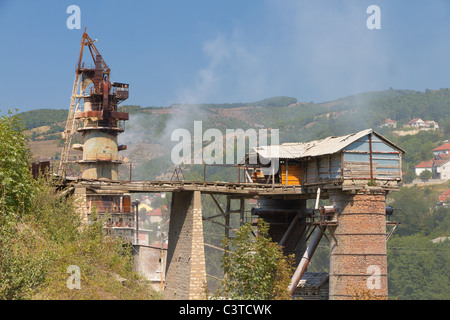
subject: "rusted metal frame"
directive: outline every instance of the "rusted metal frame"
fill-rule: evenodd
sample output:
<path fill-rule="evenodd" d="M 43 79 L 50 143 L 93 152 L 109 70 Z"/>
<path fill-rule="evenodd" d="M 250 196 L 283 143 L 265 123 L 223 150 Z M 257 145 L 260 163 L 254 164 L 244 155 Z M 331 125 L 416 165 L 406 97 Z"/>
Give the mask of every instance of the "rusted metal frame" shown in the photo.
<path fill-rule="evenodd" d="M 202 220 L 205 220 L 223 227 L 225 228 L 225 233 L 228 240 L 229 236 L 229 230 L 236 231 L 238 230 L 229 226 L 229 218 L 227 223 L 226 221 L 226 224 L 221 223 L 216 221 L 211 218 L 207 217 L 202 217 Z M 229 217 L 229 215 L 228 215 L 224 217 Z"/>
<path fill-rule="evenodd" d="M 393 227 L 392 228 L 387 235 L 386 240 L 387 242 L 391 236 L 400 223 L 398 222 L 393 222 L 395 223 L 390 223 L 388 224 L 393 224 Z"/>
<path fill-rule="evenodd" d="M 219 217 L 220 216 L 224 216 L 225 214 L 225 213 L 216 199 L 213 194 L 209 193 L 211 194 L 209 194 L 210 196 L 213 200 L 216 205 L 221 213 L 222 214 L 210 217 L 211 218 Z"/>

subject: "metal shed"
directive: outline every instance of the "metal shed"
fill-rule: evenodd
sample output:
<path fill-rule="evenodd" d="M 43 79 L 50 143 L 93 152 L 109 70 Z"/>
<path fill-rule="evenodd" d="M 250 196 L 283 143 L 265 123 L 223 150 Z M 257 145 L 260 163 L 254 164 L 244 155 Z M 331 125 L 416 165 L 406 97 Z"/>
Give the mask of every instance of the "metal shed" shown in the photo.
<path fill-rule="evenodd" d="M 245 160 L 246 164 L 252 155 L 257 155 L 259 159 L 265 159 L 259 163 L 266 163 L 270 160 L 278 160 L 281 168 L 271 177 L 267 177 L 267 182 L 287 184 L 309 185 L 313 184 L 328 183 L 360 180 L 373 181 L 377 180 L 399 182 L 402 178 L 402 156 L 405 151 L 371 129 L 367 129 L 359 132 L 337 137 L 328 137 L 324 139 L 305 143 L 287 143 L 276 146 L 265 146 L 254 148 L 247 156 Z"/>

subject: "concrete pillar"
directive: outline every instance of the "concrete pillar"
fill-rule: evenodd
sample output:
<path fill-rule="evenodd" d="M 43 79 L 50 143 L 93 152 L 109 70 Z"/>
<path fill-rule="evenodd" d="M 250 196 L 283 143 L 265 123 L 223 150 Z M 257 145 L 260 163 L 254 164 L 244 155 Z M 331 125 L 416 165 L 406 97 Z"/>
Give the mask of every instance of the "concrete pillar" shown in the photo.
<path fill-rule="evenodd" d="M 331 229 L 333 236 L 330 245 L 330 261 L 329 296 L 331 300 L 342 299 L 353 299 L 357 293 L 368 293 L 379 298 L 387 298 L 388 294 L 387 279 L 386 225 L 385 202 L 385 191 L 361 191 L 354 194 L 350 194 L 343 192 L 329 192 L 330 203 L 336 207 L 338 226 Z"/>
<path fill-rule="evenodd" d="M 197 300 L 205 298 L 206 278 L 206 272 L 204 248 L 201 196 L 200 191 L 182 191 L 173 193 L 169 229 L 169 233 L 165 283 L 164 294 L 164 299 L 171 300 Z"/>

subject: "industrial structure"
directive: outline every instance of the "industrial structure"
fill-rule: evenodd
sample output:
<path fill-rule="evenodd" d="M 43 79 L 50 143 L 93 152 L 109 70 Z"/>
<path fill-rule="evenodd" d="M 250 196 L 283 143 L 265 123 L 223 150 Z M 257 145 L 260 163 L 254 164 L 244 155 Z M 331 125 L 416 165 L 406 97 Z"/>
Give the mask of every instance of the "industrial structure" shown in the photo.
<path fill-rule="evenodd" d="M 206 277 L 203 224 L 211 222 L 223 226 L 224 236 L 229 236 L 231 215 L 238 214 L 244 223 L 245 200 L 257 198 L 257 206 L 252 209 L 253 216 L 263 217 L 270 225 L 269 234 L 287 253 L 295 253 L 296 269 L 289 288 L 292 295 L 302 296 L 303 287 L 320 296 L 332 299 L 349 299 L 355 291 L 368 289 L 377 297 L 384 298 L 388 297 L 386 241 L 397 224 L 386 219 L 393 211 L 385 205 L 386 193 L 397 189 L 402 180 L 401 160 L 405 151 L 371 129 L 351 134 L 304 143 L 293 143 L 253 148 L 237 167 L 245 172 L 243 182 L 171 181 L 122 181 L 118 179 L 119 151 L 127 147 L 118 145 L 117 135 L 124 130 L 122 123 L 128 119 L 128 113 L 117 111 L 117 105 L 128 97 L 128 84 L 110 82 L 110 70 L 85 32 L 83 39 L 65 134 L 65 141 L 60 168 L 60 176 L 65 178 L 64 169 L 68 162 L 67 153 L 78 120 L 80 125 L 77 130 L 82 134 L 82 144 L 72 145 L 83 152 L 81 176 L 75 179 L 62 179 L 81 201 L 81 212 L 88 219 L 93 212 L 110 215 L 108 230 L 114 230 L 114 234 L 127 237 L 132 242 L 138 232 L 135 218 L 138 203 L 130 203 L 130 193 L 172 192 L 167 255 L 165 263 L 164 299 L 203 299 Z M 330 275 L 315 277 L 304 273 L 322 236 L 330 242 Z M 201 195 L 211 196 L 222 214 L 206 218 L 202 212 Z M 84 46 L 89 48 L 95 64 L 92 68 L 81 63 Z M 265 164 L 276 161 L 280 164 L 280 170 L 265 170 Z M 227 195 L 226 207 L 222 208 L 214 195 Z M 316 283 L 319 288 L 315 292 L 307 283 Z M 314 201 L 314 207 L 307 208 L 307 199 Z M 327 205 L 320 205 L 320 199 L 329 201 Z M 386 226 L 390 224 L 394 224 L 389 233 Z M 83 98 L 83 110 L 78 106 Z M 251 159 L 263 160 L 255 163 Z"/>
<path fill-rule="evenodd" d="M 83 155 L 81 160 L 77 161 L 81 166 L 81 179 L 106 180 L 118 180 L 118 169 L 120 162 L 119 151 L 127 148 L 123 145 L 118 145 L 117 136 L 124 131 L 124 121 L 128 120 L 128 113 L 118 111 L 118 104 L 129 97 L 129 84 L 110 81 L 111 71 L 93 43 L 97 40 L 92 40 L 85 31 L 82 38 L 78 62 L 75 72 L 75 79 L 72 91 L 70 108 L 63 137 L 65 142 L 62 150 L 58 175 L 65 176 L 69 161 L 68 156 L 70 148 L 82 151 Z M 94 211 L 100 218 L 106 214 L 110 216 L 107 226 L 114 234 L 132 239 L 134 235 L 135 223 L 131 208 L 130 194 L 117 194 L 91 195 L 80 195 L 84 204 L 81 210 L 85 220 L 89 220 L 90 216 Z M 83 63 L 83 53 L 86 46 L 89 50 L 93 64 Z M 73 136 L 77 132 L 81 134 L 82 143 L 71 144 Z"/>

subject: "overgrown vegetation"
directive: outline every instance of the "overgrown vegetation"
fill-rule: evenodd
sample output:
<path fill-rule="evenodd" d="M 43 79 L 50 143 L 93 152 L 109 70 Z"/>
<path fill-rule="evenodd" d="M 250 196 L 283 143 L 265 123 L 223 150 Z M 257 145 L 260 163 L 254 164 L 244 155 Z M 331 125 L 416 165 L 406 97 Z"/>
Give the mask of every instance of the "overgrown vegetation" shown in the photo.
<path fill-rule="evenodd" d="M 120 239 L 105 236 L 102 230 L 103 223 L 99 220 L 89 224 L 83 224 L 79 215 L 76 211 L 75 199 L 71 197 L 64 197 L 56 193 L 50 181 L 42 177 L 37 182 L 32 178 L 29 168 L 30 155 L 28 150 L 21 120 L 17 115 L 11 113 L 0 118 L 0 174 L 1 180 L 0 201 L 0 299 L 153 299 L 159 297 L 132 270 L 133 257 L 129 246 Z M 67 270 L 70 265 L 79 266 L 81 273 L 81 288 L 72 290 L 67 287 L 68 276 Z"/>
<path fill-rule="evenodd" d="M 286 257 L 284 256 L 281 248 L 268 237 L 268 233 L 269 225 L 259 218 L 257 228 L 257 236 L 252 235 L 255 231 L 250 223 L 241 226 L 232 240 L 225 239 L 224 244 L 224 248 L 231 248 L 233 252 L 225 253 L 222 259 L 225 272 L 225 277 L 222 283 L 223 287 L 216 294 L 221 298 L 226 298 L 240 300 L 285 300 L 290 299 L 290 294 L 287 288 L 290 282 L 293 272 L 293 263 L 294 259 L 293 255 Z"/>

